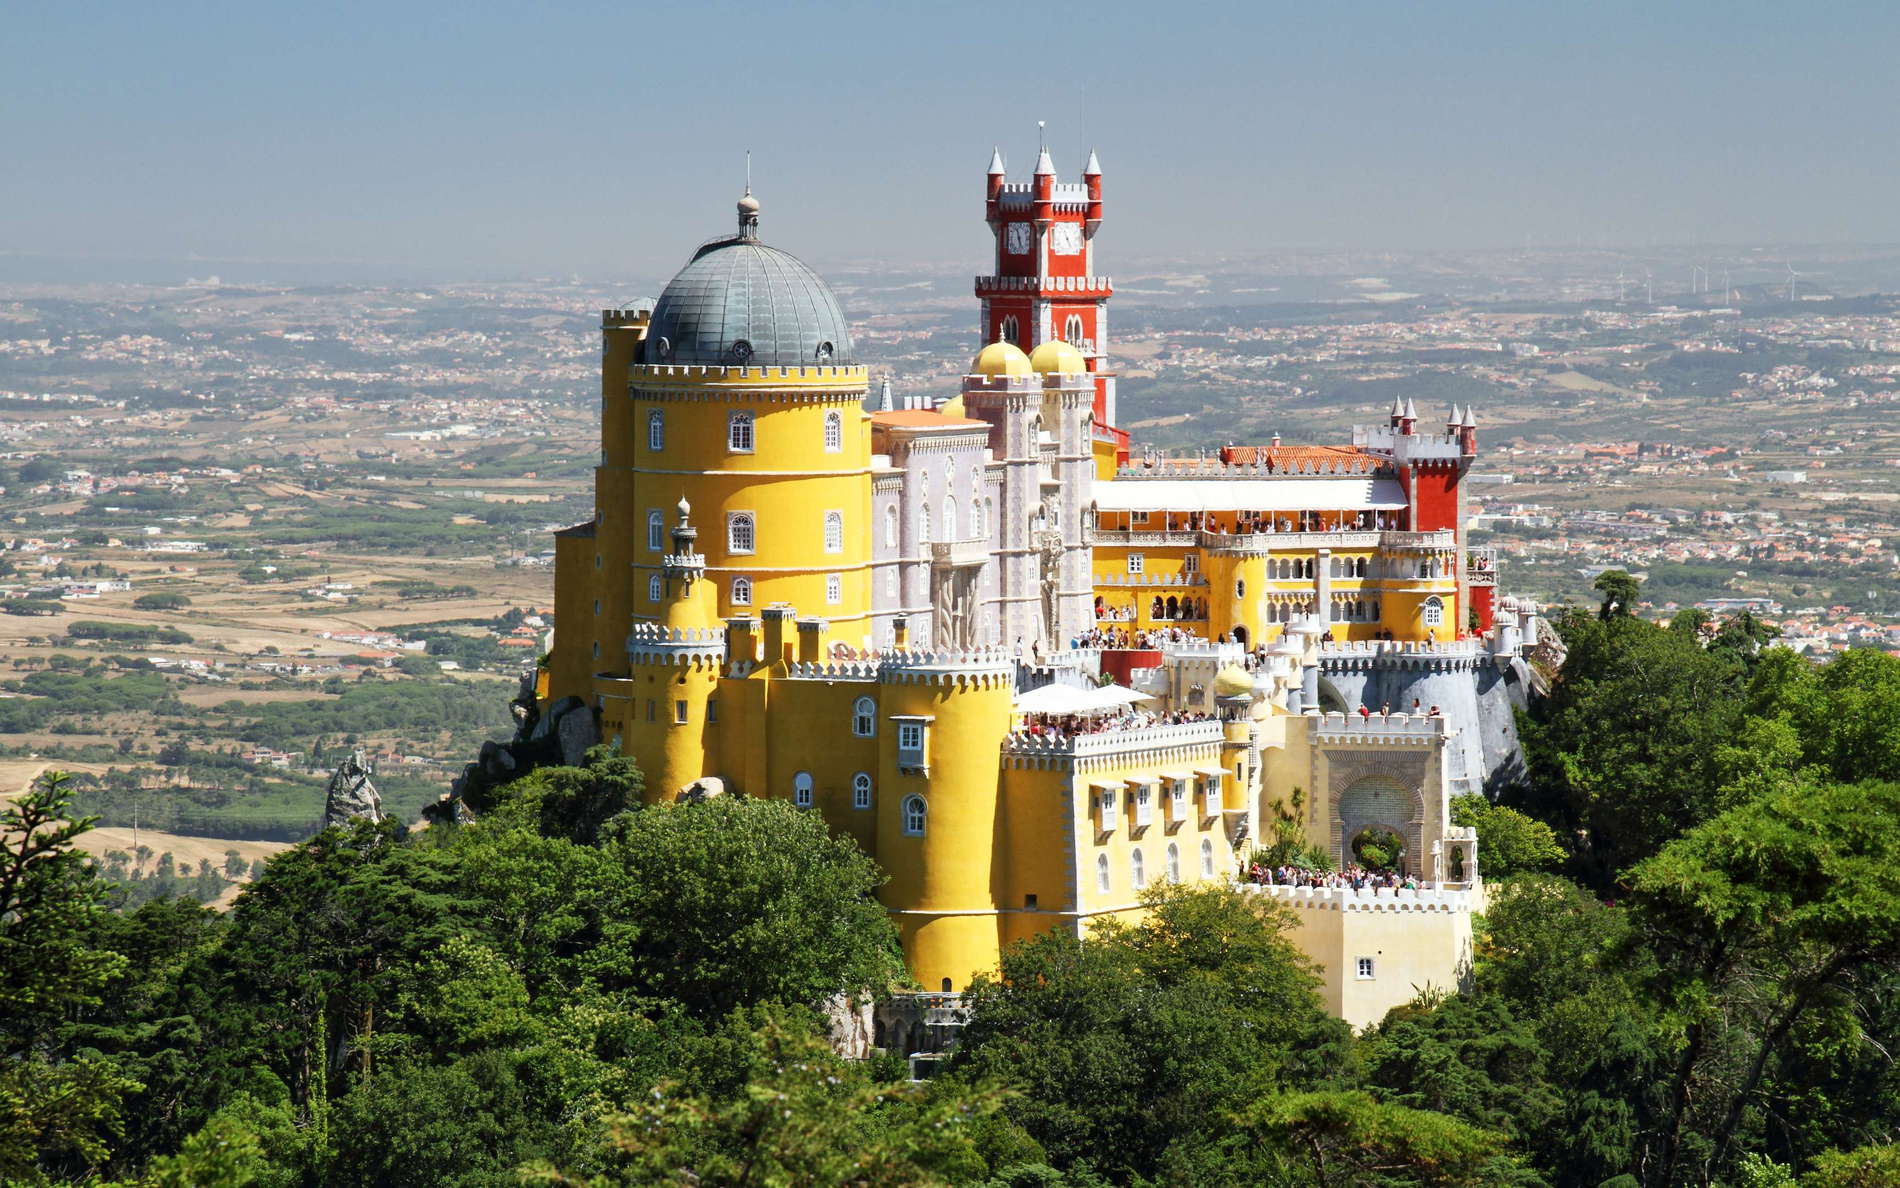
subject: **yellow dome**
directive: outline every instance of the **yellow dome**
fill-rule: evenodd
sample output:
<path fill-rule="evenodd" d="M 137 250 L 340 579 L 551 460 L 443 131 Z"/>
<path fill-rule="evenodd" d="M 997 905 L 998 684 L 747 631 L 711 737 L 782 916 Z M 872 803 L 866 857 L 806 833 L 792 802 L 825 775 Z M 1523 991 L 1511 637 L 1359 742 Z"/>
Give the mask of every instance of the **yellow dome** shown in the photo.
<path fill-rule="evenodd" d="M 1228 697 L 1250 695 L 1254 689 L 1254 682 L 1250 674 L 1236 666 L 1231 665 L 1222 669 L 1216 676 L 1214 682 L 1214 693 L 1216 697 Z"/>
<path fill-rule="evenodd" d="M 1003 376 L 1025 376 L 1032 373 L 1030 359 L 1021 349 L 1012 343 L 1000 340 L 986 346 L 980 351 L 972 365 L 972 373 L 990 377 Z"/>
<path fill-rule="evenodd" d="M 962 419 L 968 419 L 963 395 L 959 393 L 940 404 L 937 411 L 947 417 Z"/>
<path fill-rule="evenodd" d="M 1065 340 L 1053 339 L 1038 345 L 1028 358 L 1028 365 L 1036 372 L 1046 374 L 1052 373 L 1071 374 L 1087 372 L 1086 363 L 1081 353 Z"/>

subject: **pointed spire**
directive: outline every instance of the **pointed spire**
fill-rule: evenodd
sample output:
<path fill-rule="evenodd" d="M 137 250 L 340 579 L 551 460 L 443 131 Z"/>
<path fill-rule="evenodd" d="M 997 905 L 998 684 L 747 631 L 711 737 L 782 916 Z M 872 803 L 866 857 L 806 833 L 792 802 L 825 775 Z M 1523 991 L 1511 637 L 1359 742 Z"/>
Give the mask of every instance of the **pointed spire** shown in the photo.
<path fill-rule="evenodd" d="M 1395 395 L 1393 405 L 1390 411 L 1390 416 L 1396 418 L 1405 416 L 1405 410 L 1403 401 L 1401 397 Z"/>
<path fill-rule="evenodd" d="M 892 390 L 890 378 L 886 375 L 882 379 L 878 398 L 873 412 L 887 412 L 894 411 L 892 400 Z"/>
<path fill-rule="evenodd" d="M 1462 428 L 1474 429 L 1478 426 L 1475 417 L 1475 406 L 1471 405 L 1467 405 L 1464 413 L 1464 417 L 1462 423 Z"/>
<path fill-rule="evenodd" d="M 1417 413 L 1415 403 L 1413 399 L 1407 398 L 1404 411 L 1404 416 L 1408 419 L 1413 420 L 1417 420 Z"/>
<path fill-rule="evenodd" d="M 1095 150 L 1091 148 L 1083 173 L 1083 177 L 1100 176 L 1102 172 L 1098 160 Z"/>
<path fill-rule="evenodd" d="M 1046 144 L 1045 125 L 1044 121 L 1038 121 L 1039 137 L 1039 157 L 1034 171 L 1035 175 L 1053 175 L 1055 171 L 1049 151 Z"/>
<path fill-rule="evenodd" d="M 1005 174 L 1005 167 L 1000 151 L 1000 146 L 995 146 L 987 174 L 994 176 L 1000 176 Z"/>
<path fill-rule="evenodd" d="M 1451 407 L 1446 423 L 1449 426 L 1455 427 L 1461 425 L 1462 421 L 1461 413 L 1458 406 L 1454 403 Z"/>

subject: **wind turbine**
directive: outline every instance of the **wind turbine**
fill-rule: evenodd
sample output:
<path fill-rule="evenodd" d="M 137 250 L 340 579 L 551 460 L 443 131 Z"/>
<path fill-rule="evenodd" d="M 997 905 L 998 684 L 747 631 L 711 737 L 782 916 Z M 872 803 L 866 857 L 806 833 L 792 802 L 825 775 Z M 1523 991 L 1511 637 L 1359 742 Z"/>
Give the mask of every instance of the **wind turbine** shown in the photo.
<path fill-rule="evenodd" d="M 1791 262 L 1784 261 L 1788 276 L 1788 301 L 1792 303 L 1796 298 L 1796 282 L 1800 274 L 1792 268 Z"/>

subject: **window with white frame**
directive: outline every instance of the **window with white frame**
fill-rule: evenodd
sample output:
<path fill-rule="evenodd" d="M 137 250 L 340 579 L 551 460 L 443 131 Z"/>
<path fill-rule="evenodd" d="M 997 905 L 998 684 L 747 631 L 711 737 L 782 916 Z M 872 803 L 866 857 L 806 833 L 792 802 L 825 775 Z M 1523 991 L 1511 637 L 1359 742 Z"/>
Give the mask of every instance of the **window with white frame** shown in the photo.
<path fill-rule="evenodd" d="M 867 738 L 875 736 L 876 704 L 870 697 L 860 697 L 853 704 L 852 729 L 854 736 Z"/>
<path fill-rule="evenodd" d="M 814 802 L 813 779 L 810 773 L 801 771 L 795 774 L 793 782 L 793 797 L 795 805 L 800 808 L 811 808 Z"/>
<path fill-rule="evenodd" d="M 1199 572 L 1199 554 L 1195 552 L 1189 552 L 1183 555 L 1183 571 L 1191 575 Z"/>
<path fill-rule="evenodd" d="M 647 444 L 650 452 L 663 452 L 665 441 L 665 423 L 663 413 L 656 410 L 649 413 L 647 420 Z"/>
<path fill-rule="evenodd" d="M 827 511 L 824 516 L 823 527 L 824 549 L 826 553 L 842 553 L 844 545 L 844 520 L 842 511 Z"/>
<path fill-rule="evenodd" d="M 1178 845 L 1172 842 L 1167 846 L 1166 857 L 1166 878 L 1171 883 L 1177 883 L 1181 882 L 1180 857 Z"/>
<path fill-rule="evenodd" d="M 929 505 L 920 503 L 919 510 L 919 543 L 925 545 L 929 544 L 931 540 L 931 526 Z"/>
<path fill-rule="evenodd" d="M 752 453 L 755 447 L 754 414 L 747 412 L 735 412 L 728 415 L 728 447 L 730 452 L 739 453 Z"/>
<path fill-rule="evenodd" d="M 906 835 L 919 836 L 924 834 L 927 821 L 927 806 L 923 797 L 914 794 L 904 799 L 901 816 L 903 830 Z"/>
<path fill-rule="evenodd" d="M 648 512 L 647 521 L 647 548 L 651 551 L 663 551 L 665 544 L 664 514 L 658 509 L 653 509 Z"/>
<path fill-rule="evenodd" d="M 873 805 L 873 781 L 869 774 L 861 771 L 854 774 L 852 783 L 853 793 L 853 808 L 859 810 L 869 810 Z"/>
<path fill-rule="evenodd" d="M 1361 956 L 1356 959 L 1356 970 L 1357 978 L 1361 980 L 1369 980 L 1375 977 L 1375 961 L 1373 957 L 1367 956 Z"/>
<path fill-rule="evenodd" d="M 738 554 L 750 554 L 755 551 L 756 539 L 756 528 L 753 514 L 749 512 L 733 512 L 728 515 L 727 526 L 727 548 L 729 553 Z"/>
<path fill-rule="evenodd" d="M 1097 880 L 1098 892 L 1107 893 L 1111 891 L 1112 885 L 1111 863 L 1108 854 L 1098 854 L 1097 863 Z"/>
<path fill-rule="evenodd" d="M 1150 825 L 1152 818 L 1151 789 L 1149 785 L 1143 784 L 1135 789 L 1134 824 L 1138 827 L 1144 827 Z"/>
<path fill-rule="evenodd" d="M 843 444 L 843 430 L 841 413 L 829 410 L 824 416 L 823 439 L 824 452 L 841 452 Z"/>
<path fill-rule="evenodd" d="M 946 540 L 954 539 L 958 524 L 957 503 L 954 497 L 946 495 L 943 504 L 943 520 Z"/>
<path fill-rule="evenodd" d="M 1205 774 L 1203 778 L 1204 810 L 1206 816 L 1213 817 L 1221 814 L 1223 802 L 1222 777 L 1217 774 Z"/>
<path fill-rule="evenodd" d="M 735 606 L 751 606 L 753 592 L 751 579 L 744 577 L 736 577 L 732 580 L 730 594 L 730 602 Z"/>
<path fill-rule="evenodd" d="M 842 575 L 832 574 L 826 576 L 826 600 L 828 604 L 833 605 L 841 604 L 842 598 Z"/>
<path fill-rule="evenodd" d="M 1126 571 L 1130 574 L 1140 574 L 1144 572 L 1145 566 L 1145 554 L 1131 553 L 1126 556 Z"/>
<path fill-rule="evenodd" d="M 1200 845 L 1201 863 L 1201 874 L 1204 879 L 1211 879 L 1214 875 L 1214 849 L 1211 839 L 1203 838 Z"/>
<path fill-rule="evenodd" d="M 1097 830 L 1104 833 L 1113 831 L 1116 827 L 1118 819 L 1118 797 L 1116 789 L 1108 786 L 1098 790 L 1097 803 Z"/>
<path fill-rule="evenodd" d="M 1013 315 L 1004 317 L 998 339 L 1020 346 L 1020 337 L 1019 320 Z"/>
<path fill-rule="evenodd" d="M 1424 625 L 1428 627 L 1442 626 L 1444 619 L 1444 602 L 1439 598 L 1434 596 L 1426 599 L 1422 607 L 1422 620 Z"/>
<path fill-rule="evenodd" d="M 900 535 L 900 515 L 896 505 L 892 504 L 886 507 L 885 522 L 885 541 L 886 547 L 894 550 L 899 547 Z"/>
<path fill-rule="evenodd" d="M 647 598 L 651 602 L 658 602 L 662 600 L 663 594 L 663 583 L 660 575 L 654 574 L 649 577 Z"/>
<path fill-rule="evenodd" d="M 897 719 L 897 762 L 901 767 L 912 768 L 922 767 L 925 763 L 927 738 L 925 721 L 921 719 Z"/>
<path fill-rule="evenodd" d="M 1184 821 L 1188 819 L 1190 804 L 1188 792 L 1188 780 L 1178 778 L 1169 781 L 1169 816 L 1174 821 Z"/>
<path fill-rule="evenodd" d="M 1134 889 L 1139 890 L 1146 888 L 1146 876 L 1144 855 L 1141 850 L 1137 848 L 1131 851 L 1130 860 L 1130 866 L 1131 882 Z"/>
<path fill-rule="evenodd" d="M 894 605 L 899 597 L 899 576 L 897 568 L 893 566 L 886 570 L 886 598 Z"/>
<path fill-rule="evenodd" d="M 1079 315 L 1070 315 L 1065 324 L 1065 339 L 1073 346 L 1080 349 L 1083 343 L 1083 321 Z"/>

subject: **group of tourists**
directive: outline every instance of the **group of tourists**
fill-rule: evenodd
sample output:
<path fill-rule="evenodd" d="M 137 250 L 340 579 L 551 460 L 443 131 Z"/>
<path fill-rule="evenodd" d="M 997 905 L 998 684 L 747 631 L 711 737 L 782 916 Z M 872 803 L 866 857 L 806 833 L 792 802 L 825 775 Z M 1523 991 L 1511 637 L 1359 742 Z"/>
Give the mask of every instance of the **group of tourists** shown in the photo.
<path fill-rule="evenodd" d="M 1248 880 L 1254 884 L 1297 887 L 1367 889 L 1419 889 L 1422 884 L 1413 876 L 1394 871 L 1371 871 L 1355 864 L 1338 871 L 1319 871 L 1288 865 L 1268 867 L 1255 862 L 1248 867 Z"/>
<path fill-rule="evenodd" d="M 1100 716 L 1069 714 L 1056 715 L 1031 713 L 1024 715 L 1022 733 L 1038 737 L 1048 737 L 1058 741 L 1071 737 L 1150 728 L 1157 726 L 1183 724 L 1211 720 L 1212 716 L 1206 713 L 1186 711 L 1164 712 L 1134 710 L 1123 713 Z"/>

